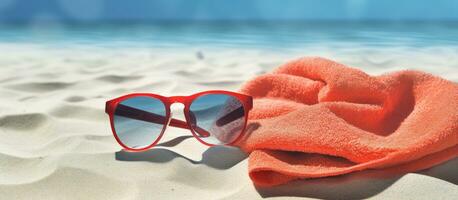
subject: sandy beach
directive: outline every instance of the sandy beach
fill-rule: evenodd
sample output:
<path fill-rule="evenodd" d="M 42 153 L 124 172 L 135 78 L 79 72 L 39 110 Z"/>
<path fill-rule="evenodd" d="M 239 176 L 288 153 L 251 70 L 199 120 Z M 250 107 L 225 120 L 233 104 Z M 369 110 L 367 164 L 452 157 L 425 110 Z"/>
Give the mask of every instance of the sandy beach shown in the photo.
<path fill-rule="evenodd" d="M 209 148 L 195 140 L 188 131 L 169 127 L 159 146 L 149 151 L 141 153 L 124 152 L 116 142 L 109 127 L 108 117 L 104 112 L 105 101 L 124 94 L 136 92 L 149 92 L 167 95 L 187 95 L 210 89 L 237 90 L 244 82 L 257 75 L 269 72 L 280 64 L 302 56 L 322 56 L 361 69 L 369 74 L 376 75 L 391 71 L 407 69 L 417 69 L 458 82 L 458 49 L 445 47 L 376 49 L 359 47 L 333 49 L 329 47 L 311 47 L 300 51 L 196 48 L 192 49 L 109 48 L 75 46 L 56 47 L 39 45 L 1 43 L 0 49 L 0 138 L 0 199 L 258 199 L 262 198 L 283 199 L 307 198 L 356 199 L 366 198 L 383 199 L 452 199 L 458 195 L 458 160 L 455 159 L 425 171 L 390 177 L 380 178 L 377 171 L 361 172 L 338 177 L 298 181 L 268 189 L 255 187 L 248 176 L 246 155 L 238 149 L 220 146 Z M 173 116 L 183 120 L 182 105 L 173 105 Z"/>

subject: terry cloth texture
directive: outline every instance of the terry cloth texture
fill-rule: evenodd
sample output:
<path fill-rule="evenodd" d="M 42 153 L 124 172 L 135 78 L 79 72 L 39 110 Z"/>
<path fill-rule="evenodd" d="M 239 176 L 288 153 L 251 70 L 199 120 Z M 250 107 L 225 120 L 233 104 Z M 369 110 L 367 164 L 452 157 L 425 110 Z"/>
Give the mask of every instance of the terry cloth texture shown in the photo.
<path fill-rule="evenodd" d="M 415 171 L 431 167 L 458 156 L 458 84 L 423 72 L 407 70 L 375 76 L 371 76 L 359 70 L 326 59 L 313 57 L 300 59 L 282 65 L 271 73 L 259 76 L 247 82 L 240 91 L 254 97 L 254 107 L 250 113 L 247 134 L 237 145 L 249 154 L 249 174 L 255 185 L 268 186 L 282 184 L 296 179 L 334 176 L 367 169 L 383 169 L 401 172 Z"/>

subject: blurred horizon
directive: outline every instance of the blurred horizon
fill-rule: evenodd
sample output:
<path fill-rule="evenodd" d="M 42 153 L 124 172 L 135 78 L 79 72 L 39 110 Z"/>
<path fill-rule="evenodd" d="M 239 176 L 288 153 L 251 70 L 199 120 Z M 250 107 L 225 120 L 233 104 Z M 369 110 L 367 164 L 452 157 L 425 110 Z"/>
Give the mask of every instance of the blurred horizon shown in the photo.
<path fill-rule="evenodd" d="M 149 22 L 230 21 L 242 22 L 257 21 L 338 21 L 371 22 L 378 21 L 398 23 L 403 22 L 425 22 L 450 21 L 454 22 L 458 21 L 458 1 L 450 0 L 425 1 L 407 0 L 402 1 L 390 0 L 381 1 L 373 0 L 343 0 L 339 1 L 331 0 L 253 0 L 249 1 L 239 0 L 226 1 L 222 0 L 198 0 L 194 1 L 180 0 L 134 0 L 130 1 L 116 0 L 35 0 L 31 1 L 21 0 L 0 0 L 0 24 L 21 23 L 30 24 L 41 23 L 98 23 Z"/>
<path fill-rule="evenodd" d="M 407 0 L 400 1 L 392 0 L 282 0 L 199 0 L 193 1 L 183 0 L 61 0 L 0 0 L 0 45 L 38 44 L 44 46 L 76 46 L 114 48 L 138 47 L 179 49 L 219 47 L 237 49 L 267 49 L 298 50 L 319 47 L 326 47 L 330 49 L 351 47 L 376 48 L 393 48 L 404 47 L 412 49 L 426 47 L 453 47 L 458 45 L 458 1 L 450 0 L 425 1 Z"/>

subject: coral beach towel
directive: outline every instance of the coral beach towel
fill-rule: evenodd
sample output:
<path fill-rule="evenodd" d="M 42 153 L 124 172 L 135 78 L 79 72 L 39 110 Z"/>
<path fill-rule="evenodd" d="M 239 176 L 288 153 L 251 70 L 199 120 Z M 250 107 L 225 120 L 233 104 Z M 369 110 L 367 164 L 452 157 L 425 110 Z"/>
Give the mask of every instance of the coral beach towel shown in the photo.
<path fill-rule="evenodd" d="M 456 157 L 458 153 L 458 84 L 423 72 L 407 70 L 375 76 L 371 76 L 361 71 L 326 59 L 312 57 L 297 60 L 287 63 L 270 73 L 255 78 L 244 85 L 240 91 L 254 97 L 254 107 L 250 114 L 247 134 L 238 144 L 244 151 L 249 152 L 249 174 L 255 185 L 268 186 L 282 184 L 296 179 L 334 176 L 367 169 L 384 169 L 401 172 L 407 172 L 425 169 Z"/>

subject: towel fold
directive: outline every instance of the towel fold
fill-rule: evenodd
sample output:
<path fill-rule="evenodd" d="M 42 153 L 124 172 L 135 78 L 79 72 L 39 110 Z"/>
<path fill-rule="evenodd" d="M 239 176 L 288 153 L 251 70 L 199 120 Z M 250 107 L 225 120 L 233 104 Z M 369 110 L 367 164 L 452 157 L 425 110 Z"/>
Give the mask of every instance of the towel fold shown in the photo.
<path fill-rule="evenodd" d="M 241 91 L 254 97 L 254 106 L 250 114 L 247 134 L 238 144 L 244 151 L 249 152 L 249 175 L 255 184 L 261 186 L 271 186 L 285 183 L 295 179 L 334 176 L 367 169 L 383 169 L 400 172 L 409 172 L 428 168 L 458 156 L 458 84 L 422 72 L 408 70 L 375 76 L 371 76 L 359 70 L 322 58 L 303 58 L 285 64 L 271 73 L 259 76 L 248 82 L 242 87 Z"/>

